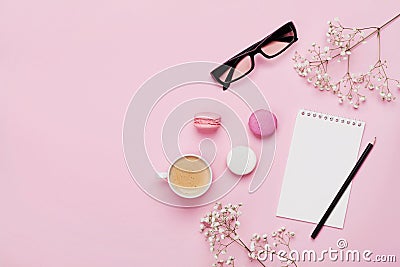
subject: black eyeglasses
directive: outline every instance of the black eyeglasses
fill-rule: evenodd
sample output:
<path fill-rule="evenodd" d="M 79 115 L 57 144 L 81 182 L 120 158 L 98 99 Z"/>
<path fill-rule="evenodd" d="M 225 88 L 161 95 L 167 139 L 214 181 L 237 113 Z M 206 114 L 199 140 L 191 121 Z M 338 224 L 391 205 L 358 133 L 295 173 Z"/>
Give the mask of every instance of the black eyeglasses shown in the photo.
<path fill-rule="evenodd" d="M 277 56 L 283 52 L 295 42 L 298 40 L 296 30 L 293 22 L 288 22 L 277 30 L 258 42 L 252 45 L 227 61 L 222 65 L 218 67 L 211 72 L 212 77 L 218 82 L 223 85 L 223 89 L 226 90 L 230 85 L 232 83 L 242 78 L 248 74 L 253 70 L 255 65 L 254 60 L 255 55 L 259 53 L 269 59 Z"/>

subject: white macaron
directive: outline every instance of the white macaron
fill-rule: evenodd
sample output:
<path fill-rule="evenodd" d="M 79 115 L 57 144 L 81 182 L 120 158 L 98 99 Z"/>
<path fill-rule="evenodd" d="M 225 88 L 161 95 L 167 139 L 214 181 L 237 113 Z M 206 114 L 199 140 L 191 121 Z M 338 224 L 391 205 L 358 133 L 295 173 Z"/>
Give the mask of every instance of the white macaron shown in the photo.
<path fill-rule="evenodd" d="M 246 146 L 239 146 L 232 148 L 232 150 L 228 153 L 227 158 L 227 165 L 230 171 L 237 175 L 245 175 L 251 173 L 254 169 L 257 163 L 257 158 L 255 152 L 250 148 Z"/>

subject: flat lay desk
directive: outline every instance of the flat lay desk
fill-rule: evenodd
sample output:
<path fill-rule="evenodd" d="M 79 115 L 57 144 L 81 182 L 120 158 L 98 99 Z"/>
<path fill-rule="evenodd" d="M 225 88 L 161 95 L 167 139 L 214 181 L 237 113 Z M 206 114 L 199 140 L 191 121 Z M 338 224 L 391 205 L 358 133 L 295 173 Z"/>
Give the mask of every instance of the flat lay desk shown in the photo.
<path fill-rule="evenodd" d="M 398 1 L 350 1 L 338 0 L 329 4 L 306 1 L 275 2 L 256 0 L 250 5 L 242 1 L 93 1 L 2 0 L 0 7 L 0 267 L 53 267 L 210 266 L 212 258 L 205 240 L 198 232 L 199 218 L 213 206 L 186 209 L 167 206 L 149 197 L 134 182 L 126 166 L 122 146 L 122 131 L 124 115 L 131 98 L 139 87 L 154 74 L 173 65 L 194 61 L 222 62 L 289 20 L 296 24 L 299 40 L 283 54 L 271 60 L 256 57 L 256 68 L 249 76 L 262 91 L 279 122 L 274 160 L 268 178 L 254 194 L 248 194 L 249 179 L 243 178 L 235 188 L 220 201 L 227 203 L 243 202 L 242 235 L 248 236 L 257 231 L 272 231 L 282 225 L 297 233 L 292 245 L 297 249 L 323 250 L 335 246 L 338 239 L 345 238 L 349 249 L 368 249 L 377 254 L 396 254 L 400 245 L 399 224 L 399 193 L 400 101 L 389 103 L 380 101 L 378 94 L 367 94 L 368 100 L 357 110 L 345 105 L 341 106 L 333 96 L 313 88 L 295 73 L 291 59 L 295 51 L 305 52 L 312 42 L 325 42 L 326 21 L 338 16 L 347 25 L 368 26 L 380 24 L 399 12 Z M 275 216 L 297 111 L 305 108 L 366 121 L 361 149 L 375 136 L 378 140 L 366 163 L 354 179 L 343 229 L 324 227 L 317 239 L 311 241 L 310 234 L 316 225 Z M 400 56 L 398 52 L 400 25 L 399 20 L 382 32 L 383 57 L 387 60 L 392 77 L 400 78 Z M 355 72 L 374 63 L 377 45 L 373 37 L 353 55 Z M 169 96 L 157 107 L 159 114 L 169 114 L 173 105 L 190 98 L 198 97 L 195 90 Z M 169 166 L 162 153 L 159 139 L 155 138 L 148 152 L 158 169 L 164 170 Z M 195 138 L 180 138 L 182 149 L 189 153 Z M 222 94 L 222 88 L 199 85 L 205 94 Z M 215 138 L 216 143 L 227 145 L 225 136 L 222 131 Z M 245 119 L 249 115 L 243 106 L 237 105 L 237 113 Z M 222 147 L 215 163 L 224 161 L 227 149 Z M 349 266 L 346 262 L 324 262 L 322 266 Z M 181 135 L 190 136 L 192 130 L 184 128 Z M 322 263 L 307 263 L 298 266 L 318 266 Z M 248 266 L 246 255 L 239 252 L 244 262 Z M 400 89 L 392 92 L 399 97 Z M 216 166 L 214 172 L 222 171 Z"/>

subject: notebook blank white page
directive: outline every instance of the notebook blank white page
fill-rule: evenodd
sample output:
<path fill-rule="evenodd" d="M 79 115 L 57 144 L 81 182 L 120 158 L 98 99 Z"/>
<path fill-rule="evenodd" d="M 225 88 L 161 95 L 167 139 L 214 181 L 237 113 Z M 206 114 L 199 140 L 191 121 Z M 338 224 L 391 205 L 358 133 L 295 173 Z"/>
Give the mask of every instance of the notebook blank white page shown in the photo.
<path fill-rule="evenodd" d="M 356 163 L 365 124 L 364 122 L 301 109 L 297 116 L 283 181 L 277 213 L 278 216 L 314 223 L 318 223 Z M 350 190 L 349 186 L 325 224 L 332 227 L 343 228 Z"/>

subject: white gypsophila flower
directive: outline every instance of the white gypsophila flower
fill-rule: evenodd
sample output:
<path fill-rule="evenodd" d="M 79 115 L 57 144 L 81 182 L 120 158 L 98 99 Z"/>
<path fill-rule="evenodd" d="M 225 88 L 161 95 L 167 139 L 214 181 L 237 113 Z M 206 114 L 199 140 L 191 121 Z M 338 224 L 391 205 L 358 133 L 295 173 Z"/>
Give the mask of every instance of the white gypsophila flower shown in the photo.
<path fill-rule="evenodd" d="M 308 49 L 309 57 L 301 56 L 297 51 L 293 57 L 294 68 L 300 77 L 306 78 L 307 82 L 311 84 L 320 91 L 329 91 L 338 97 L 339 103 L 347 102 L 358 110 L 360 104 L 365 102 L 366 98 L 362 91 L 363 88 L 371 90 L 377 89 L 382 100 L 390 102 L 396 99 L 391 90 L 391 85 L 400 88 L 400 80 L 388 77 L 387 72 L 383 69 L 387 68 L 387 61 L 380 61 L 380 45 L 379 48 L 379 58 L 375 64 L 370 66 L 368 71 L 358 75 L 350 74 L 350 57 L 353 53 L 352 49 L 358 44 L 366 43 L 365 38 L 371 36 L 371 33 L 367 36 L 365 31 L 367 28 L 355 28 L 343 27 L 338 19 L 333 22 L 328 21 L 328 29 L 326 33 L 328 46 L 320 47 L 315 42 L 311 44 L 311 48 Z M 328 72 L 328 65 L 333 59 L 337 59 L 334 62 L 340 63 L 346 61 L 347 71 L 343 78 L 333 82 L 332 76 Z M 369 29 L 376 29 L 372 32 L 376 34 L 380 43 L 380 27 L 368 27 Z"/>
<path fill-rule="evenodd" d="M 259 260 L 260 253 L 273 253 L 273 250 L 271 250 L 267 241 L 267 234 L 261 234 L 256 233 L 252 235 L 249 246 L 247 247 L 240 238 L 237 232 L 240 222 L 237 218 L 242 214 L 239 210 L 240 204 L 236 205 L 228 204 L 224 206 L 217 203 L 212 212 L 208 213 L 202 218 L 200 220 L 200 228 L 205 233 L 203 233 L 209 244 L 209 249 L 215 259 L 215 261 L 212 266 L 221 267 L 228 265 L 235 265 L 233 255 L 227 258 L 223 258 L 228 252 L 227 248 L 231 245 L 237 244 L 241 244 L 250 250 L 249 256 L 250 260 Z M 278 236 L 275 232 L 277 242 L 283 246 L 288 248 L 291 232 L 286 232 L 286 227 L 280 227 Z M 277 246 L 276 241 L 273 245 Z"/>
<path fill-rule="evenodd" d="M 263 240 L 266 240 L 267 238 L 267 234 L 263 234 L 262 236 Z"/>

